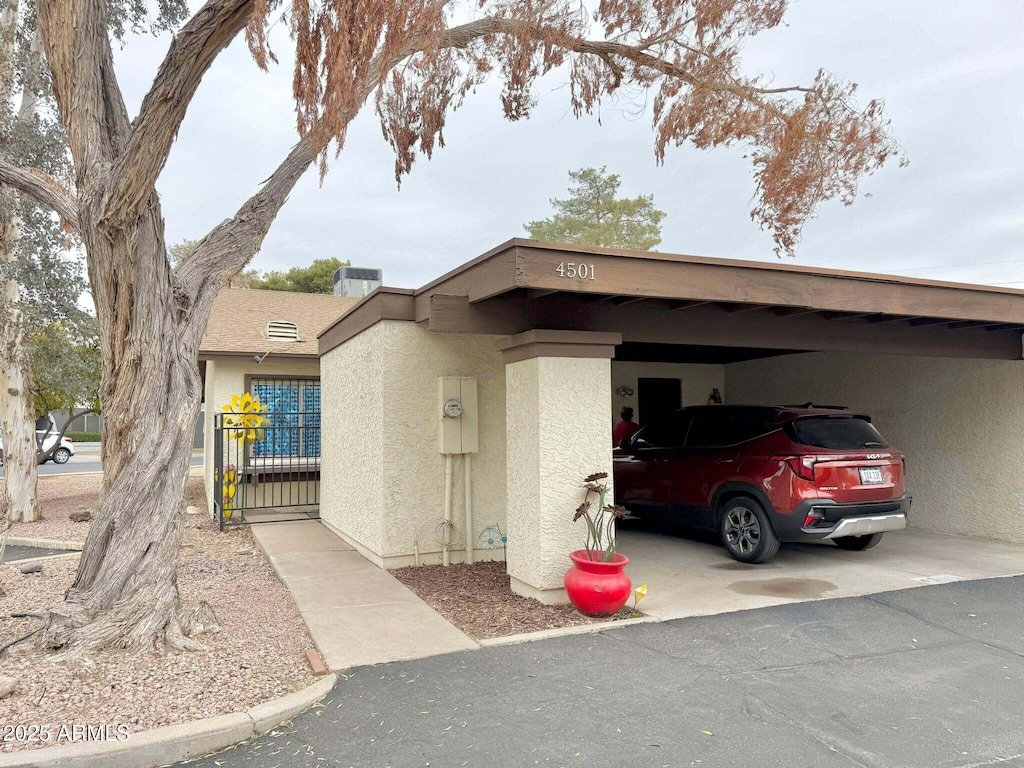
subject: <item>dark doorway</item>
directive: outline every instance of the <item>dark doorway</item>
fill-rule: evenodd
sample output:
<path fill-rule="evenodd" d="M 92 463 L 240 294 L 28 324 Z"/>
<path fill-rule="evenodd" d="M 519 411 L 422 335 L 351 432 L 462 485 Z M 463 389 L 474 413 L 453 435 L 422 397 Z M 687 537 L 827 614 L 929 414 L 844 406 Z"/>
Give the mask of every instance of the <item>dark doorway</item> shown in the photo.
<path fill-rule="evenodd" d="M 681 380 L 670 378 L 638 378 L 638 423 L 642 426 L 663 417 L 681 407 Z"/>

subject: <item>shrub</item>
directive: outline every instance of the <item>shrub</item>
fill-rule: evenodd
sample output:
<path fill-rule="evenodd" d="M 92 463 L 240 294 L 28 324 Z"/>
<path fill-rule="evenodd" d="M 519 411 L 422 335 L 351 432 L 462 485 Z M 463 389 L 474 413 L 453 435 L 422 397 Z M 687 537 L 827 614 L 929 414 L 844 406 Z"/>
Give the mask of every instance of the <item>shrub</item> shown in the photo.
<path fill-rule="evenodd" d="M 73 431 L 69 431 L 64 435 L 74 442 L 100 442 L 100 432 Z"/>

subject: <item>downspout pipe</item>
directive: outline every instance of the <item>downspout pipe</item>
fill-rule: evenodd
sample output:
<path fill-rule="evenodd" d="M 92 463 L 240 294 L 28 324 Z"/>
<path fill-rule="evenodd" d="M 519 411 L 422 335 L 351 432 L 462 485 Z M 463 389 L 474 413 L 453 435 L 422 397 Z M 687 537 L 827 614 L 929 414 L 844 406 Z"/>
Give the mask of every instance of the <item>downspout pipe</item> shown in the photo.
<path fill-rule="evenodd" d="M 466 453 L 464 457 L 465 501 L 465 562 L 472 565 L 474 561 L 474 541 L 472 535 L 472 467 L 471 458 L 472 454 Z"/>
<path fill-rule="evenodd" d="M 447 567 L 450 563 L 448 535 L 447 534 L 452 517 L 452 495 L 453 473 L 453 459 L 452 454 L 445 454 L 445 485 L 444 508 L 445 534 L 442 540 L 442 564 Z"/>

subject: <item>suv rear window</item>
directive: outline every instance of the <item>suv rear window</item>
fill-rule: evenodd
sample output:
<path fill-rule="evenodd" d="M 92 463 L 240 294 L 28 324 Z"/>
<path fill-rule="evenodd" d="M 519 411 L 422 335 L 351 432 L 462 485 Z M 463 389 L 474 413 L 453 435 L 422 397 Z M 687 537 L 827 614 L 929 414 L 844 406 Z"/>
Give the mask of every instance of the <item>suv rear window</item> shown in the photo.
<path fill-rule="evenodd" d="M 795 419 L 787 425 L 787 429 L 798 444 L 835 450 L 850 450 L 874 448 L 889 448 L 888 444 L 873 425 L 865 419 L 854 417 L 808 417 Z"/>

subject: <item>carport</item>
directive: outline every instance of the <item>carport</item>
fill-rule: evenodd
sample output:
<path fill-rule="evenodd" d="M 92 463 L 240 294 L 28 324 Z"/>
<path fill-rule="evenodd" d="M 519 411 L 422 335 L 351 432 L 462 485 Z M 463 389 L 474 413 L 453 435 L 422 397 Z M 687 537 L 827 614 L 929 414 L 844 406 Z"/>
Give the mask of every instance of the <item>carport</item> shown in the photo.
<path fill-rule="evenodd" d="M 515 591 L 546 601 L 562 601 L 561 579 L 581 532 L 568 521 L 579 500 L 579 478 L 611 467 L 611 424 L 621 404 L 633 405 L 644 422 L 643 382 L 676 381 L 681 405 L 705 403 L 716 392 L 727 403 L 773 404 L 809 401 L 839 403 L 871 414 L 884 435 L 908 455 L 913 528 L 872 553 L 842 553 L 810 547 L 791 548 L 776 565 L 755 567 L 761 582 L 776 568 L 781 580 L 754 597 L 771 602 L 819 589 L 829 597 L 864 584 L 911 586 L 905 581 L 962 578 L 1024 571 L 1024 398 L 1024 295 L 1021 291 L 771 263 L 595 249 L 512 240 L 415 291 L 382 287 L 340 318 L 319 339 L 324 396 L 321 517 L 328 525 L 384 568 L 431 560 L 439 552 L 428 534 L 443 508 L 453 509 L 446 557 L 461 559 L 505 556 Z M 678 588 L 692 591 L 712 576 L 727 585 L 745 580 L 723 551 L 699 542 L 669 539 L 646 531 L 624 531 L 621 549 L 633 559 L 633 580 L 650 582 L 652 596 Z M 478 384 L 479 447 L 447 479 L 437 446 L 439 377 L 472 377 Z M 788 569 L 847 575 L 837 581 L 789 574 Z M 648 383 L 648 403 L 672 390 Z M 506 538 L 503 549 L 490 549 L 495 528 Z M 361 439 L 325 439 L 330 430 Z M 825 584 L 791 584 L 798 577 Z"/>

